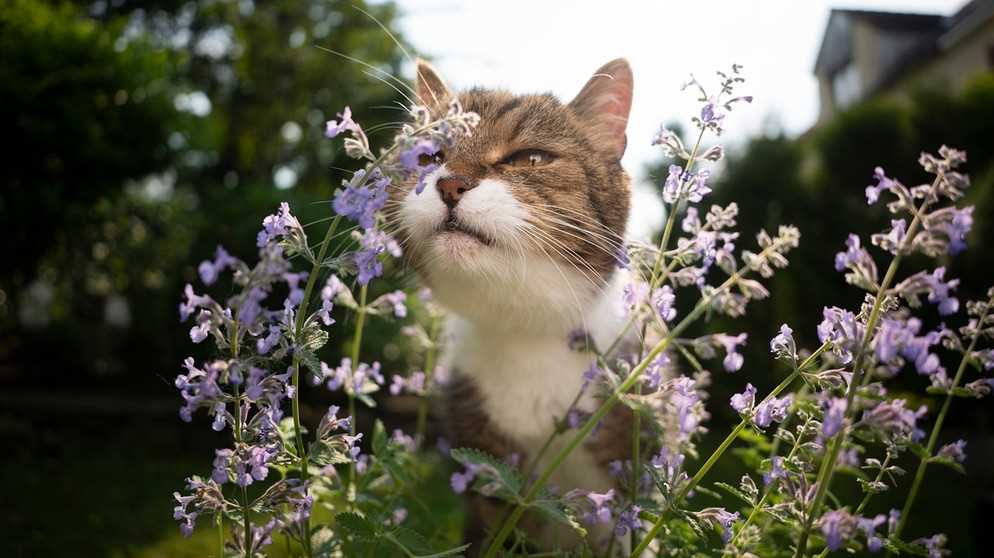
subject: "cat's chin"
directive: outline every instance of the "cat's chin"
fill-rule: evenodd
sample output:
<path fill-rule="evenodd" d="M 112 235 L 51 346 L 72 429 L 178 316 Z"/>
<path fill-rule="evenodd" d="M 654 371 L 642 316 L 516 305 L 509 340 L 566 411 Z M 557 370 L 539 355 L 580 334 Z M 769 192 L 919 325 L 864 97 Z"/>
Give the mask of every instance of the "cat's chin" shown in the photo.
<path fill-rule="evenodd" d="M 485 252 L 491 248 L 488 242 L 484 239 L 471 233 L 458 230 L 437 232 L 432 239 L 432 253 L 437 264 L 462 267 L 471 266 L 481 258 L 485 257 Z"/>

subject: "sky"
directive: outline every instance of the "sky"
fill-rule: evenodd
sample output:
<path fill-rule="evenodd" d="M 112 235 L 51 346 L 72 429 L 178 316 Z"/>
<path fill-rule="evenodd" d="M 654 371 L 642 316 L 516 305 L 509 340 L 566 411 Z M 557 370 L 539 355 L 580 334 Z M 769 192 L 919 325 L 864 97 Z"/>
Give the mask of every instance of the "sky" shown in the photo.
<path fill-rule="evenodd" d="M 801 134 L 815 122 L 818 111 L 817 81 L 811 73 L 830 10 L 834 7 L 950 15 L 966 0 L 884 0 L 842 3 L 819 0 L 698 0 L 693 2 L 630 0 L 595 1 L 503 0 L 400 0 L 400 30 L 421 56 L 428 56 L 450 86 L 456 89 L 480 85 L 506 88 L 519 93 L 550 91 L 565 101 L 571 99 L 600 65 L 616 57 L 627 57 L 633 68 L 635 85 L 624 164 L 637 183 L 637 208 L 644 214 L 633 219 L 638 237 L 652 228 L 652 215 L 662 214 L 654 196 L 645 196 L 651 185 L 643 169 L 660 154 L 649 142 L 661 123 L 680 122 L 688 129 L 690 117 L 700 109 L 694 93 L 679 90 L 692 72 L 705 86 L 716 83 L 715 70 L 725 70 L 733 63 L 742 64 L 747 81 L 737 93 L 754 95 L 752 105 L 739 105 L 725 120 L 726 132 L 719 141 L 734 146 L 750 136 L 782 130 L 791 135 Z"/>

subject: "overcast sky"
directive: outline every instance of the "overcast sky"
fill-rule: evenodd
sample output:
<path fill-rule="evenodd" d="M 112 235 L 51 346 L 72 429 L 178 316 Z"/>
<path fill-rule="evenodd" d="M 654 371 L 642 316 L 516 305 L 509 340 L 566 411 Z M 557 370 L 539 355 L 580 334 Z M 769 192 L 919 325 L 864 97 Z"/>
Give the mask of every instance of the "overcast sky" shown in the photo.
<path fill-rule="evenodd" d="M 648 142 L 660 122 L 687 121 L 698 105 L 690 91 L 681 93 L 680 86 L 691 72 L 703 82 L 713 81 L 714 70 L 727 68 L 732 62 L 744 65 L 747 81 L 740 93 L 755 95 L 753 105 L 740 105 L 726 120 L 724 141 L 732 143 L 765 131 L 781 129 L 790 134 L 800 134 L 815 121 L 818 110 L 817 84 L 811 72 L 831 7 L 952 14 L 965 0 L 885 0 L 839 3 L 820 0 L 770 0 L 736 1 L 698 0 L 694 2 L 617 0 L 603 1 L 488 0 L 474 1 L 436 0 L 398 0 L 403 13 L 399 28 L 420 54 L 429 56 L 451 86 L 462 88 L 476 85 L 504 87 L 517 92 L 552 92 L 564 100 L 570 99 L 601 64 L 618 56 L 626 57 L 634 67 L 635 87 L 624 166 L 641 182 L 644 165 L 658 156 Z M 657 208 L 645 208 L 658 216 Z"/>

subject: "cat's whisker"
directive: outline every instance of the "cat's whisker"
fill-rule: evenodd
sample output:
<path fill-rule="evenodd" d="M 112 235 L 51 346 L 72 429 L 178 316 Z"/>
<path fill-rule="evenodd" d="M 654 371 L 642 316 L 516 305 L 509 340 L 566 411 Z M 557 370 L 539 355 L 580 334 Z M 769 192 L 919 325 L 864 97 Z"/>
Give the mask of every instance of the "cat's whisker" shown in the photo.
<path fill-rule="evenodd" d="M 382 69 L 372 65 L 362 60 L 332 49 L 319 45 L 313 45 L 318 49 L 340 57 L 352 62 L 360 65 L 389 78 L 397 84 L 416 96 L 414 89 L 404 81 L 390 73 Z M 376 77 L 381 81 L 386 81 L 382 77 Z"/>
<path fill-rule="evenodd" d="M 576 220 L 581 223 L 595 227 L 605 234 L 622 242 L 625 241 L 625 238 L 602 223 L 595 220 L 590 216 L 576 209 L 550 204 L 539 204 L 531 203 L 528 207 L 550 215 L 557 215 L 561 212 L 568 212 L 574 215 Z"/>
<path fill-rule="evenodd" d="M 379 19 L 367 11 L 358 6 L 354 5 L 352 7 L 363 14 L 378 25 L 381 29 L 393 42 L 404 55 L 410 63 L 415 63 L 415 60 L 403 45 L 390 30 L 387 26 L 382 23 Z"/>

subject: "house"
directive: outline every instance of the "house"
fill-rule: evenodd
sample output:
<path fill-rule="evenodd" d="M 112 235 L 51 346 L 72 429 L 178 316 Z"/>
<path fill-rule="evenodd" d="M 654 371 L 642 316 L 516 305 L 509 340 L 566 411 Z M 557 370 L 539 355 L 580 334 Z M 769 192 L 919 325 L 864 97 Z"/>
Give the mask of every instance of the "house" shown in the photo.
<path fill-rule="evenodd" d="M 814 72 L 819 81 L 820 107 L 818 124 L 828 120 L 838 111 L 854 103 L 876 96 L 904 97 L 919 83 L 937 84 L 958 92 L 973 77 L 980 73 L 994 71 L 994 0 L 971 0 L 950 16 L 841 9 L 832 9 L 815 64 Z"/>

